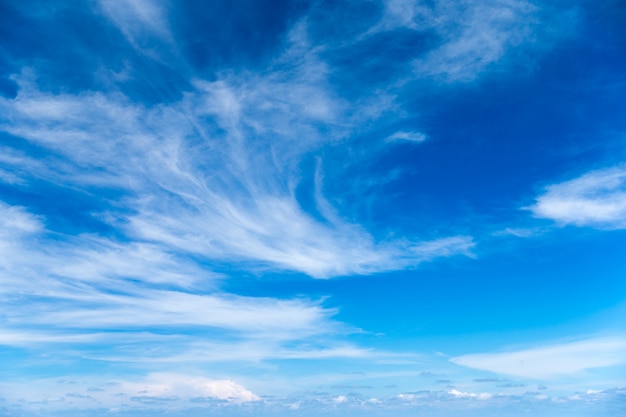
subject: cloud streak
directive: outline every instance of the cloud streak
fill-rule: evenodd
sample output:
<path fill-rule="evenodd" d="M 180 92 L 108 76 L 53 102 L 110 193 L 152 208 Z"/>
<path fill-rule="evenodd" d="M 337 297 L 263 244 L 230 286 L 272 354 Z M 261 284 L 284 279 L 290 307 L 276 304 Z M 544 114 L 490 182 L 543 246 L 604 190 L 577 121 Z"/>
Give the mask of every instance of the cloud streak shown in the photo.
<path fill-rule="evenodd" d="M 449 360 L 455 364 L 496 373 L 527 378 L 549 379 L 559 376 L 576 374 L 589 369 L 626 364 L 626 337 L 615 336 L 617 337 L 598 337 L 574 342 L 550 345 L 509 352 L 470 354 L 459 356 Z"/>
<path fill-rule="evenodd" d="M 545 12 L 533 2 L 522 0 L 504 0 L 488 2 L 471 0 L 456 1 L 440 0 L 427 3 L 414 0 L 395 0 L 385 2 L 385 13 L 381 21 L 371 32 L 395 30 L 402 28 L 425 32 L 431 31 L 439 40 L 438 46 L 431 49 L 422 56 L 414 59 L 412 64 L 415 77 L 431 78 L 445 83 L 472 82 L 491 69 L 495 69 L 509 58 L 511 52 L 534 44 L 542 30 L 540 25 L 547 19 Z M 544 42 L 548 41 L 549 36 L 544 33 L 540 35 Z M 552 22 L 549 24 L 566 25 L 566 20 L 559 22 Z"/>
<path fill-rule="evenodd" d="M 571 180 L 548 186 L 543 194 L 536 198 L 536 203 L 528 208 L 536 217 L 550 219 L 562 225 L 588 226 L 604 229 L 626 229 L 626 168 L 620 166 L 590 172 Z"/>

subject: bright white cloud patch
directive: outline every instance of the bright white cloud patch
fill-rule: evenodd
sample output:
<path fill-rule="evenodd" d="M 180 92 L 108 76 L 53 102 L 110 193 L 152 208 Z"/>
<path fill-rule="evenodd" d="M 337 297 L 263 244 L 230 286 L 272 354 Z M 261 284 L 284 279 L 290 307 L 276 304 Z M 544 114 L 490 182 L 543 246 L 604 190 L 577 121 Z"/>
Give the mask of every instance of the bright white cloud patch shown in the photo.
<path fill-rule="evenodd" d="M 480 400 L 487 400 L 491 398 L 493 394 L 482 392 L 484 393 L 476 393 L 459 391 L 455 389 L 453 389 L 448 392 L 449 395 L 459 398 L 474 398 Z"/>
<path fill-rule="evenodd" d="M 206 377 L 164 373 L 156 373 L 148 375 L 143 381 L 125 381 L 117 382 L 116 389 L 131 395 L 140 395 L 146 399 L 168 397 L 176 396 L 178 398 L 212 398 L 229 401 L 239 402 L 258 401 L 259 397 L 241 385 L 231 380 L 225 379 L 210 379 Z"/>
<path fill-rule="evenodd" d="M 626 337 L 606 337 L 583 340 L 576 342 L 550 345 L 509 352 L 471 354 L 459 356 L 449 360 L 455 364 L 496 373 L 528 378 L 553 378 L 558 376 L 575 374 L 588 369 L 612 366 L 626 363 Z"/>
<path fill-rule="evenodd" d="M 622 166 L 590 172 L 578 178 L 547 187 L 545 193 L 537 197 L 535 204 L 528 208 L 536 217 L 551 219 L 563 225 L 589 226 L 610 229 L 626 229 L 626 168 Z"/>

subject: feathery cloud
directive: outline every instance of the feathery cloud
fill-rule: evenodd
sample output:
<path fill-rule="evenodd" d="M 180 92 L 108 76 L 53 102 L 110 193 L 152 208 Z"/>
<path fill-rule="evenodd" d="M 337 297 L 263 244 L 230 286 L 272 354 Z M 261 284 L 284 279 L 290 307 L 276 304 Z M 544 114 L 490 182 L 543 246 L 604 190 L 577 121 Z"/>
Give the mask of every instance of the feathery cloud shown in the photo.
<path fill-rule="evenodd" d="M 572 342 L 535 347 L 518 351 L 474 354 L 460 355 L 449 360 L 455 364 L 502 374 L 528 378 L 553 378 L 558 376 L 575 374 L 588 369 L 618 365 L 626 363 L 626 338 L 621 336 L 613 337 L 598 337 Z"/>
<path fill-rule="evenodd" d="M 604 229 L 626 229 L 626 168 L 620 166 L 590 172 L 571 180 L 548 186 L 545 192 L 536 198 L 536 203 L 528 208 L 536 217 L 551 219 L 562 225 L 589 226 Z"/>

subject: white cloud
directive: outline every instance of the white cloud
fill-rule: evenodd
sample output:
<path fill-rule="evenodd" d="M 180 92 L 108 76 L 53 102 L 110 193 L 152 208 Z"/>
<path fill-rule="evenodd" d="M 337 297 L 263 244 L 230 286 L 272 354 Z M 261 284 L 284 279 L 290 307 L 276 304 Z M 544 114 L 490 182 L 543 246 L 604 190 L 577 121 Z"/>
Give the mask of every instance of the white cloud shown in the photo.
<path fill-rule="evenodd" d="M 0 181 L 8 184 L 21 186 L 27 183 L 26 179 L 32 171 L 40 171 L 43 169 L 41 161 L 38 161 L 24 154 L 23 152 L 17 151 L 9 147 L 3 146 L 0 149 Z"/>
<path fill-rule="evenodd" d="M 32 234 L 40 231 L 43 227 L 39 218 L 26 211 L 24 207 L 12 206 L 6 204 L 0 201 L 0 236 L 5 239 L 12 237 L 17 237 L 26 234 Z"/>
<path fill-rule="evenodd" d="M 169 373 L 151 373 L 144 376 L 132 378 L 109 379 L 105 376 L 92 376 L 88 377 L 67 375 L 62 378 L 33 380 L 27 385 L 22 382 L 0 382 L 0 388 L 4 398 L 20 404 L 25 409 L 32 412 L 43 405 L 48 412 L 69 407 L 94 408 L 107 407 L 110 412 L 117 407 L 150 408 L 156 405 L 163 409 L 180 410 L 198 404 L 198 401 L 215 402 L 237 406 L 261 400 L 258 395 L 234 380 L 226 378 L 212 378 L 199 374 Z"/>
<path fill-rule="evenodd" d="M 230 359 L 257 360 L 282 354 L 294 357 L 316 355 L 350 355 L 349 351 L 329 353 L 332 343 L 322 343 L 322 337 L 348 330 L 332 319 L 335 310 L 322 307 L 321 302 L 303 299 L 283 300 L 273 298 L 245 297 L 226 294 L 217 290 L 210 276 L 208 285 L 196 282 L 206 274 L 179 260 L 170 264 L 179 266 L 182 271 L 168 271 L 170 260 L 135 257 L 131 252 L 126 259 L 121 252 L 125 246 L 118 245 L 120 252 L 112 256 L 97 250 L 103 245 L 79 249 L 61 244 L 56 250 L 43 252 L 35 251 L 43 242 L 34 241 L 28 247 L 20 240 L 0 249 L 4 251 L 0 265 L 0 298 L 3 304 L 4 325 L 0 333 L 0 344 L 43 346 L 49 343 L 81 343 L 88 352 L 106 344 L 114 349 L 125 341 L 112 336 L 104 337 L 98 331 L 108 330 L 125 331 L 127 341 L 144 342 L 148 345 L 159 342 L 158 332 L 151 341 L 144 335 L 156 329 L 169 328 L 174 337 L 162 335 L 163 341 L 173 345 L 176 349 L 163 353 L 167 356 L 185 355 L 194 351 L 197 340 L 189 335 L 189 329 L 208 329 L 226 343 L 215 347 L 215 351 L 223 350 Z M 320 340 L 316 349 L 293 348 L 289 353 L 281 345 L 298 340 L 303 341 L 315 336 Z M 142 357 L 142 352 L 127 352 L 125 360 Z M 245 339 L 259 341 L 247 349 Z M 181 275 L 185 270 L 196 275 L 189 278 Z M 165 289 L 180 286 L 179 290 Z"/>
<path fill-rule="evenodd" d="M 448 394 L 454 397 L 459 398 L 474 398 L 480 400 L 487 400 L 492 398 L 492 394 L 484 392 L 482 393 L 463 392 L 455 389 L 451 389 L 453 390 L 448 391 Z"/>
<path fill-rule="evenodd" d="M 258 396 L 247 389 L 243 386 L 231 380 L 225 379 L 210 379 L 205 377 L 168 373 L 154 373 L 149 375 L 140 381 L 117 381 L 116 389 L 131 395 L 140 395 L 146 397 L 170 397 L 174 396 L 185 399 L 197 397 L 206 397 L 237 402 L 243 402 L 256 401 L 260 399 Z"/>
<path fill-rule="evenodd" d="M 197 295 L 172 291 L 144 290 L 145 295 L 138 292 L 128 296 L 108 295 L 100 293 L 82 294 L 75 297 L 76 305 L 70 310 L 41 313 L 38 317 L 30 318 L 29 322 L 51 326 L 58 325 L 76 328 L 111 328 L 116 329 L 161 326 L 204 326 L 248 332 L 258 335 L 265 333 L 280 335 L 285 333 L 304 336 L 308 334 L 328 331 L 328 328 L 316 328 L 324 323 L 325 315 L 330 313 L 318 306 L 300 301 L 209 295 Z M 90 306 L 80 307 L 81 301 L 90 301 Z M 19 316 L 8 314 L 16 320 Z M 62 302 L 63 298 L 59 297 L 58 302 Z"/>
<path fill-rule="evenodd" d="M 398 27 L 408 27 L 412 29 L 417 29 L 418 25 L 414 20 L 417 14 L 423 9 L 416 0 L 389 0 L 384 3 L 385 9 L 381 22 L 372 29 L 372 31 L 385 30 L 389 30 Z"/>
<path fill-rule="evenodd" d="M 0 344 L 38 348 L 56 344 L 55 354 L 63 354 L 66 345 L 79 346 L 84 355 L 106 357 L 112 360 L 139 361 L 143 358 L 168 361 L 175 357 L 189 361 L 239 360 L 256 361 L 284 356 L 292 358 L 360 356 L 368 353 L 355 347 L 334 342 L 331 336 L 352 331 L 331 318 L 337 311 L 324 307 L 321 301 L 302 299 L 284 299 L 234 296 L 220 291 L 217 284 L 222 277 L 200 267 L 191 260 L 173 253 L 162 245 L 133 242 L 115 242 L 91 235 L 66 236 L 54 234 L 44 228 L 40 217 L 32 215 L 23 208 L 0 203 L 0 295 L 3 324 L 0 328 Z M 194 332 L 212 333 L 204 339 L 206 343 L 201 354 Z M 157 354 L 145 355 L 148 346 L 160 346 Z M 318 340 L 314 348 L 303 343 L 311 338 Z M 98 352 L 105 345 L 111 350 L 107 356 Z M 167 335 L 154 330 L 168 328 Z M 211 345 L 211 340 L 222 340 Z"/>
<path fill-rule="evenodd" d="M 455 1 L 445 0 L 437 0 L 427 3 L 416 0 L 390 0 L 385 3 L 385 12 L 380 22 L 369 33 L 396 29 L 401 27 L 424 32 L 433 31 L 440 40 L 439 45 L 413 61 L 414 75 L 419 78 L 431 78 L 444 82 L 470 82 L 499 62 L 503 61 L 511 51 L 531 47 L 540 49 L 551 43 L 554 36 L 563 34 L 566 29 L 546 31 L 543 27 L 571 26 L 572 17 L 561 9 L 558 23 L 550 17 L 551 13 L 537 6 L 534 2 L 525 0 L 498 0 L 494 1 L 466 0 Z"/>
<path fill-rule="evenodd" d="M 347 401 L 347 397 L 340 395 L 341 396 L 334 397 L 332 400 L 334 403 L 339 404 L 343 403 Z"/>
<path fill-rule="evenodd" d="M 525 238 L 536 237 L 546 232 L 539 228 L 506 228 L 501 230 L 498 230 L 492 233 L 493 236 L 514 236 L 520 238 Z"/>
<path fill-rule="evenodd" d="M 421 132 L 411 131 L 398 131 L 388 137 L 384 140 L 388 142 L 399 141 L 405 141 L 419 143 L 426 141 L 429 138 L 425 134 Z"/>
<path fill-rule="evenodd" d="M 56 254 L 57 257 L 63 257 L 63 261 L 51 259 L 48 263 L 48 269 L 52 274 L 85 282 L 103 285 L 123 287 L 123 280 L 135 280 L 148 285 L 160 285 L 190 290 L 198 287 L 204 290 L 215 289 L 216 283 L 222 276 L 202 269 L 181 259 L 175 254 L 165 249 L 162 245 L 136 242 L 124 243 L 114 242 L 89 236 L 82 236 L 76 239 L 72 239 L 71 243 Z"/>
<path fill-rule="evenodd" d="M 449 360 L 455 364 L 496 373 L 528 378 L 553 378 L 558 376 L 575 374 L 588 369 L 619 365 L 626 363 L 626 337 L 617 337 L 601 337 L 560 344 L 549 345 L 508 352 L 469 354 L 456 357 Z"/>
<path fill-rule="evenodd" d="M 411 246 L 412 251 L 423 260 L 431 260 L 440 257 L 452 256 L 458 254 L 463 254 L 469 257 L 473 257 L 471 250 L 474 248 L 475 244 L 472 238 L 468 236 L 455 236 L 417 243 Z"/>
<path fill-rule="evenodd" d="M 589 172 L 580 177 L 564 182 L 548 186 L 545 192 L 536 199 L 536 203 L 528 208 L 536 217 L 551 219 L 563 225 L 588 226 L 609 229 L 626 229 L 626 168 L 621 166 Z"/>
<path fill-rule="evenodd" d="M 0 100 L 0 106 L 11 118 L 11 123 L 2 123 L 2 129 L 61 155 L 53 170 L 48 166 L 34 166 L 31 175 L 84 189 L 91 187 L 111 187 L 124 190 L 128 196 L 118 202 L 119 211 L 99 215 L 131 239 L 165 246 L 169 250 L 222 261 L 246 261 L 249 268 L 295 270 L 320 278 L 352 274 L 366 274 L 415 266 L 434 257 L 466 253 L 467 245 L 458 245 L 459 236 L 423 242 L 398 241 L 376 242 L 366 229 L 343 219 L 327 203 L 323 214 L 329 217 L 320 221 L 305 211 L 294 193 L 300 178 L 298 166 L 303 157 L 326 143 L 341 140 L 355 120 L 326 83 L 323 68 L 310 78 L 310 67 L 324 66 L 311 57 L 288 72 L 280 69 L 262 76 L 247 73 L 227 75 L 215 82 L 195 81 L 196 90 L 188 93 L 180 102 L 148 108 L 133 104 L 118 94 L 85 93 L 80 95 L 53 95 L 42 93 L 24 76 L 16 100 Z M 401 134 L 404 140 L 418 140 L 417 132 Z M 215 120 L 219 126 L 205 123 L 207 118 Z M 321 133 L 319 121 L 326 126 Z M 325 200 L 318 192 L 317 201 Z"/>
<path fill-rule="evenodd" d="M 430 7 L 414 0 L 396 0 L 388 3 L 386 22 L 393 22 L 417 30 L 434 30 L 444 39 L 440 46 L 430 51 L 423 57 L 414 61 L 416 75 L 433 77 L 448 81 L 470 81 L 474 79 L 491 64 L 501 59 L 510 48 L 532 40 L 533 31 L 532 26 L 536 9 L 530 2 L 514 0 L 489 2 L 468 0 L 452 2 L 445 0 L 438 0 Z"/>
<path fill-rule="evenodd" d="M 506 54 L 508 49 L 529 41 L 533 33 L 530 26 L 533 22 L 535 7 L 527 1 L 512 1 L 484 2 L 466 1 L 454 6 L 448 1 L 438 3 L 433 21 L 447 22 L 439 25 L 438 32 L 447 39 L 442 46 L 430 52 L 423 58 L 415 61 L 415 70 L 417 74 L 435 77 L 448 81 L 471 81 L 490 65 L 498 61 Z"/>
<path fill-rule="evenodd" d="M 237 380 L 219 377 L 210 377 L 197 373 L 152 373 L 141 377 L 110 379 L 105 376 L 99 377 L 67 376 L 62 379 L 33 380 L 30 384 L 0 381 L 0 389 L 5 399 L 11 401 L 10 410 L 30 415 L 44 409 L 49 413 L 61 410 L 67 411 L 67 406 L 79 407 L 97 416 L 110 414 L 118 410 L 130 408 L 148 413 L 156 408 L 160 411 L 174 416 L 185 415 L 200 405 L 206 414 L 224 410 L 236 416 L 253 410 L 262 414 L 279 415 L 286 410 L 304 409 L 311 413 L 326 414 L 331 410 L 348 407 L 355 413 L 366 415 L 375 410 L 376 415 L 382 414 L 408 416 L 425 409 L 432 411 L 433 415 L 501 415 L 502 410 L 518 410 L 522 408 L 537 415 L 567 415 L 573 402 L 585 401 L 587 409 L 600 415 L 620 410 L 625 389 L 592 390 L 557 396 L 527 394 L 523 395 L 513 395 L 471 392 L 454 389 L 448 391 L 428 390 L 373 398 L 355 393 L 340 395 L 326 392 L 310 391 L 288 396 L 265 396 L 255 392 Z M 104 407 L 106 411 L 98 412 Z"/>
<path fill-rule="evenodd" d="M 0 201 L 0 274 L 6 270 L 10 270 L 12 265 L 21 260 L 26 265 L 30 258 L 25 253 L 27 245 L 34 243 L 33 240 L 43 228 L 41 218 L 30 213 L 23 207 L 17 206 L 12 206 Z M 2 276 L 0 275 L 0 285 L 3 281 Z M 0 295 L 2 291 L 0 288 Z"/>
<path fill-rule="evenodd" d="M 169 26 L 163 6 L 165 2 L 161 2 L 150 0 L 99 0 L 100 7 L 104 13 L 120 30 L 134 47 L 138 48 L 142 47 L 141 43 L 150 37 L 157 37 L 165 41 L 171 42 L 172 38 L 169 28 Z"/>

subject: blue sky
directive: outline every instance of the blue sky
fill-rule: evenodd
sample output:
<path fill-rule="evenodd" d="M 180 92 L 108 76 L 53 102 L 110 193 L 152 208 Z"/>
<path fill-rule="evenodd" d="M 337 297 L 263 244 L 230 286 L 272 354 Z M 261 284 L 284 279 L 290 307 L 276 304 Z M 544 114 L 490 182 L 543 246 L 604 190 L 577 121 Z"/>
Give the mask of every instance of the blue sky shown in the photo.
<path fill-rule="evenodd" d="M 6 1 L 0 1 L 0 414 L 10 416 L 250 416 L 625 416 L 626 402 L 626 52 L 626 7 L 621 1 L 499 0 L 312 0 L 160 1 L 154 0 Z"/>

